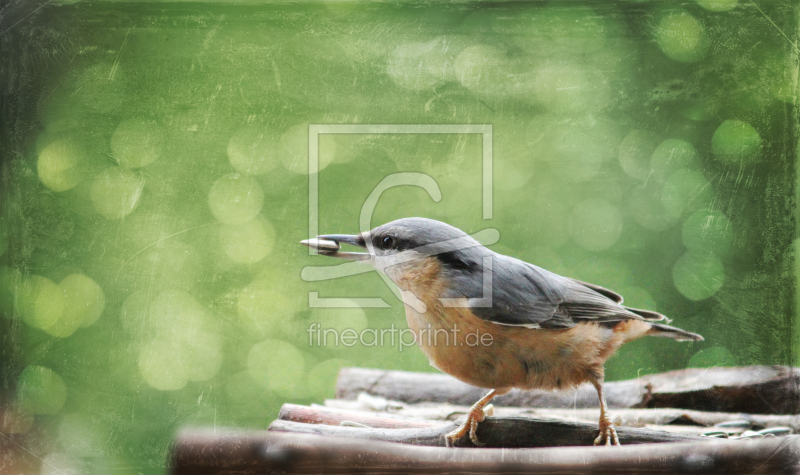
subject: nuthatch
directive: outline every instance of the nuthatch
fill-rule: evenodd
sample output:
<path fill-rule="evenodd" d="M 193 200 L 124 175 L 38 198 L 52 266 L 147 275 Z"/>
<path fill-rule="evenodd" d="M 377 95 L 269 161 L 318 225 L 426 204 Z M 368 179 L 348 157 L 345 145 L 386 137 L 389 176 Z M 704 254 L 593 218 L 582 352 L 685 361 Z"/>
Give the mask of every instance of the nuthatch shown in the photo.
<path fill-rule="evenodd" d="M 620 445 L 608 411 L 603 391 L 604 363 L 623 344 L 647 335 L 667 337 L 680 341 L 700 341 L 702 336 L 660 323 L 670 321 L 659 313 L 622 306 L 623 297 L 605 288 L 558 275 L 526 262 L 493 252 L 462 231 L 445 223 L 423 218 L 406 218 L 391 222 L 359 235 L 324 235 L 302 243 L 325 255 L 368 262 L 384 273 L 401 289 L 409 327 L 418 336 L 417 342 L 434 367 L 466 383 L 492 390 L 472 406 L 463 425 L 445 437 L 448 447 L 467 435 L 474 444 L 480 446 L 476 433 L 477 426 L 491 410 L 490 400 L 515 388 L 566 389 L 588 381 L 597 389 L 600 405 L 599 434 L 594 445 Z M 368 253 L 339 252 L 339 242 L 368 249 Z M 481 340 L 476 344 L 475 335 L 491 335 L 490 341 Z M 423 331 L 431 332 L 441 338 L 424 338 Z"/>

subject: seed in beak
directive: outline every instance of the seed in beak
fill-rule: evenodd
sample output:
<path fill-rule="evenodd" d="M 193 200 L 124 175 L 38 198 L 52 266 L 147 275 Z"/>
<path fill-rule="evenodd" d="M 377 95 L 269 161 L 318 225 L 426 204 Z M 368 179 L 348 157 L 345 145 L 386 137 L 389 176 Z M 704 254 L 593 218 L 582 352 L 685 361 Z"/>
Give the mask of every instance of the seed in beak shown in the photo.
<path fill-rule="evenodd" d="M 329 240 L 316 238 L 305 240 L 300 243 L 316 251 L 324 254 L 327 253 L 334 253 L 340 251 L 340 246 L 338 242 Z"/>

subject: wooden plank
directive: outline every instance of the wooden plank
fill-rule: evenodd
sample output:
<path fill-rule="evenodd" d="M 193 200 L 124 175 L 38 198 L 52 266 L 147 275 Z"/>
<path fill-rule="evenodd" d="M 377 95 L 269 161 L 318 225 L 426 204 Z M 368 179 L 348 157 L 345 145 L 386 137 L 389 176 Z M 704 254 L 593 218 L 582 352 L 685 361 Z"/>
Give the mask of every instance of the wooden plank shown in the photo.
<path fill-rule="evenodd" d="M 197 475 L 282 472 L 287 473 L 442 473 L 476 473 L 515 472 L 538 473 L 669 474 L 680 473 L 771 475 L 796 473 L 800 466 L 800 435 L 747 441 L 712 440 L 702 443 L 672 443 L 611 447 L 567 447 L 535 449 L 438 448 L 305 434 L 257 431 L 250 432 L 210 430 L 188 430 L 179 434 L 171 452 L 171 468 L 176 475 L 193 474 Z"/>

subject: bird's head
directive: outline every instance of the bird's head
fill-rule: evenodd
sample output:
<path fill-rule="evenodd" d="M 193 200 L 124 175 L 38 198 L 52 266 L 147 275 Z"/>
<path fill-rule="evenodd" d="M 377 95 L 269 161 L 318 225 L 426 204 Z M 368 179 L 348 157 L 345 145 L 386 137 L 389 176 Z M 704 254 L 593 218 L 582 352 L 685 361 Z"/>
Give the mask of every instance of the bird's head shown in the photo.
<path fill-rule="evenodd" d="M 338 234 L 322 235 L 301 243 L 317 250 L 321 254 L 351 260 L 367 261 L 377 269 L 383 272 L 397 283 L 398 279 L 409 272 L 429 265 L 432 258 L 441 269 L 463 268 L 479 261 L 481 256 L 486 249 L 466 233 L 457 228 L 442 222 L 425 218 L 403 218 L 377 227 L 369 231 L 356 235 L 344 235 Z M 340 252 L 340 243 L 348 244 L 366 249 L 367 252 Z"/>

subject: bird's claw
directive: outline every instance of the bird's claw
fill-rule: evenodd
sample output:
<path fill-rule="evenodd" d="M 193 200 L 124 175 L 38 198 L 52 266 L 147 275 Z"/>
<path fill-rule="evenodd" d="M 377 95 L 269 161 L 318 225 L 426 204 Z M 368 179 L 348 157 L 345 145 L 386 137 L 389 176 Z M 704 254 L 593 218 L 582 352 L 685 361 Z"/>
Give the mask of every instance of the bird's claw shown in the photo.
<path fill-rule="evenodd" d="M 490 416 L 494 414 L 494 408 L 491 404 L 482 409 L 476 407 L 471 408 L 464 423 L 457 429 L 445 435 L 446 447 L 455 447 L 456 441 L 462 439 L 468 434 L 470 440 L 475 446 L 482 447 L 486 445 L 478 440 L 477 435 L 477 428 L 479 423 L 484 421 L 486 416 Z"/>
<path fill-rule="evenodd" d="M 620 445 L 619 439 L 612 421 L 606 418 L 600 420 L 600 432 L 598 436 L 594 441 L 594 446 L 603 445 L 609 446 L 614 445 Z"/>

